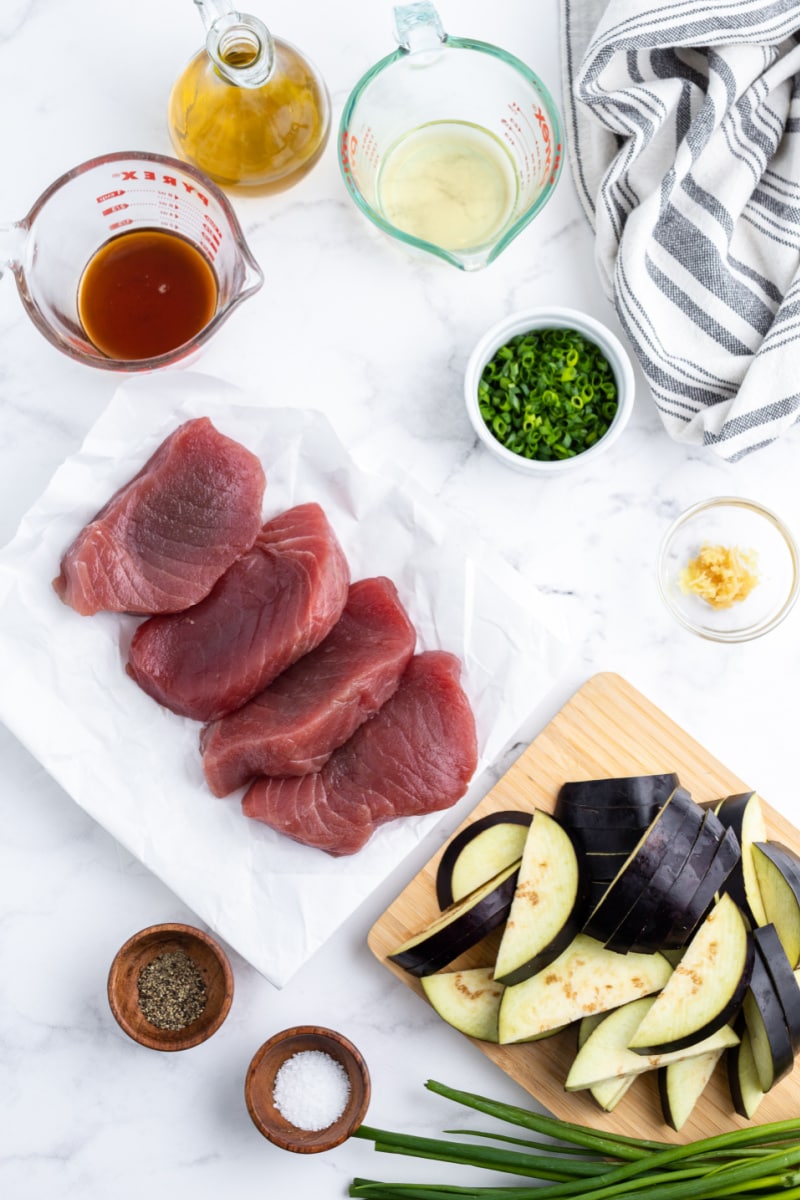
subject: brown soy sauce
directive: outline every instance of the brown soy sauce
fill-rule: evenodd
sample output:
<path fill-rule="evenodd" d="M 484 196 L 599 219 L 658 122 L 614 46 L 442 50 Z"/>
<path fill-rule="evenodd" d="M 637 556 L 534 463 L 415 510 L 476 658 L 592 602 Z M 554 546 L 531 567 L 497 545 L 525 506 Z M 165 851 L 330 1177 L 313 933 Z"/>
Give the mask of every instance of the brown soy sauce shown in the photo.
<path fill-rule="evenodd" d="M 167 353 L 192 340 L 209 322 L 216 312 L 218 297 L 217 278 L 208 260 L 192 243 L 176 233 L 154 229 L 138 229 L 121 234 L 102 245 L 85 266 L 78 288 L 78 314 L 86 336 L 103 355 L 118 360 L 141 360 Z"/>

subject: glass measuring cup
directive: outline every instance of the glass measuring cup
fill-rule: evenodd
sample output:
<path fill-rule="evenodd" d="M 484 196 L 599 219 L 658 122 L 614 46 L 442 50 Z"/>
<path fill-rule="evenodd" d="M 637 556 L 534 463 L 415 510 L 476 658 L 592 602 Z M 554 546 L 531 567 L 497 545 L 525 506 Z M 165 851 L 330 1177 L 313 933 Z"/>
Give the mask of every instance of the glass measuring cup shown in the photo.
<path fill-rule="evenodd" d="M 562 167 L 561 124 L 553 101 L 540 79 L 518 58 L 489 43 L 446 35 L 434 5 L 424 0 L 394 7 L 395 35 L 399 48 L 372 67 L 355 86 L 345 105 L 339 131 L 339 162 L 345 184 L 356 205 L 379 229 L 407 244 L 437 256 L 466 271 L 489 265 L 534 218 L 551 196 Z"/>
<path fill-rule="evenodd" d="M 160 154 L 133 151 L 112 153 L 81 164 L 52 183 L 21 221 L 0 228 L 0 274 L 6 266 L 13 272 L 24 307 L 40 332 L 57 348 L 78 362 L 106 369 L 130 372 L 150 370 L 178 361 L 202 346 L 241 302 L 262 287 L 263 275 L 248 247 L 232 207 L 214 184 L 190 165 Z M 79 290 L 84 269 L 109 240 L 140 229 L 175 234 L 197 251 L 214 274 L 216 299 L 210 319 L 186 342 L 147 358 L 116 358 L 103 353 L 88 338 L 79 315 Z"/>

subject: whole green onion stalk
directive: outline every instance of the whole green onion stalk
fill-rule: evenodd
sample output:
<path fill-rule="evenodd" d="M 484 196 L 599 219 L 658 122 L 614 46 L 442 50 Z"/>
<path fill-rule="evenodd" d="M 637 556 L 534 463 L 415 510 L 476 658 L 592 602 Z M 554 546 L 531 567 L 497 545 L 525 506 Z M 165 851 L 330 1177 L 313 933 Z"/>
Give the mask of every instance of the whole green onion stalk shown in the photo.
<path fill-rule="evenodd" d="M 432 1080 L 425 1087 L 451 1101 L 540 1136 L 535 1141 L 499 1132 L 448 1130 L 460 1139 L 466 1132 L 484 1142 L 429 1138 L 360 1126 L 355 1136 L 373 1142 L 377 1151 L 482 1168 L 542 1181 L 534 1185 L 470 1185 L 393 1183 L 357 1178 L 351 1185 L 349 1196 L 373 1200 L 439 1200 L 452 1196 L 468 1200 L 594 1200 L 714 1200 L 725 1197 L 742 1197 L 747 1200 L 765 1197 L 800 1200 L 800 1117 L 759 1125 L 679 1145 L 607 1133 L 452 1088 Z M 501 1144 L 487 1146 L 487 1139 Z"/>

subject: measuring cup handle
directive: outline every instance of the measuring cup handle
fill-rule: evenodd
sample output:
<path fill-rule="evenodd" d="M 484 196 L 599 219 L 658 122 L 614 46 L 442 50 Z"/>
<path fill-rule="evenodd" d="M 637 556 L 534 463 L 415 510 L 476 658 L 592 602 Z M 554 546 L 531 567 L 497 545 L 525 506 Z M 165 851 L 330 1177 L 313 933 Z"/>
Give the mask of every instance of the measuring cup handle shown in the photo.
<path fill-rule="evenodd" d="M 394 6 L 395 37 L 401 49 L 411 52 L 420 49 L 430 49 L 442 43 L 446 37 L 438 12 L 430 0 L 416 0 L 416 2 Z"/>

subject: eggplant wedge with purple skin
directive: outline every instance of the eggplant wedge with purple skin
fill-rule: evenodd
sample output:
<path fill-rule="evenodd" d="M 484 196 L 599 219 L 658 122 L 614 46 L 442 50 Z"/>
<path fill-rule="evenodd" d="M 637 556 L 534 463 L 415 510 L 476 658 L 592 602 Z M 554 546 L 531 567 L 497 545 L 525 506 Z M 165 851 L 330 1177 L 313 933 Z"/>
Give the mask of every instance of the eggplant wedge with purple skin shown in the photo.
<path fill-rule="evenodd" d="M 748 990 L 754 961 L 754 943 L 741 911 L 729 896 L 723 895 L 698 929 L 665 986 L 631 1038 L 630 1049 L 644 1056 L 680 1049 L 698 1042 L 730 1022 L 736 1015 Z"/>
<path fill-rule="evenodd" d="M 661 775 L 621 777 L 615 779 L 572 782 L 563 785 L 558 794 L 554 815 L 571 834 L 579 852 L 587 857 L 590 878 L 611 881 L 679 784 L 677 774 Z"/>
<path fill-rule="evenodd" d="M 569 834 L 556 819 L 537 809 L 529 827 L 518 874 L 514 896 L 498 951 L 494 969 L 496 981 L 507 986 L 517 984 L 530 977 L 556 959 L 580 931 L 585 911 L 585 887 L 579 858 Z"/>
<path fill-rule="evenodd" d="M 714 905 L 716 896 L 720 892 L 740 858 L 741 852 L 734 830 L 728 829 L 724 833 L 715 853 L 694 893 L 674 920 L 663 942 L 663 949 L 682 948 L 693 936 L 695 931 Z"/>
<path fill-rule="evenodd" d="M 765 925 L 768 920 L 764 908 L 756 875 L 754 857 L 751 849 L 755 843 L 767 841 L 767 833 L 759 795 L 754 791 L 729 796 L 717 803 L 714 811 L 726 828 L 732 828 L 738 839 L 742 853 L 740 862 L 727 881 L 726 888 L 753 925 Z"/>
<path fill-rule="evenodd" d="M 659 1068 L 657 1076 L 659 1093 L 664 1119 L 675 1131 L 680 1131 L 688 1119 L 706 1087 L 724 1051 L 721 1047 Z M 726 1048 L 728 1052 L 739 1048 L 734 1046 Z"/>
<path fill-rule="evenodd" d="M 663 805 L 659 803 L 644 809 L 632 807 L 582 808 L 556 807 L 554 815 L 564 827 L 569 829 L 578 848 L 585 853 L 600 854 L 629 854 Z"/>
<path fill-rule="evenodd" d="M 607 885 L 614 880 L 630 857 L 630 853 L 583 853 L 582 858 L 590 880 L 601 882 Z"/>
<path fill-rule="evenodd" d="M 646 1074 L 668 1064 L 713 1052 L 720 1053 L 739 1042 L 730 1024 L 723 1026 L 712 1034 L 681 1049 L 645 1056 L 637 1054 L 629 1048 L 629 1041 L 632 1034 L 656 1001 L 649 995 L 617 1008 L 598 1024 L 580 1048 L 572 1063 L 564 1084 L 566 1091 L 577 1091 L 595 1087 L 600 1083 L 619 1080 L 628 1076 Z"/>
<path fill-rule="evenodd" d="M 492 968 L 480 967 L 422 977 L 420 981 L 426 996 L 433 1008 L 446 1022 L 466 1035 L 479 1040 L 496 1043 L 498 1034 L 498 1016 L 503 987 L 495 981 Z"/>
<path fill-rule="evenodd" d="M 576 826 L 569 820 L 561 820 L 564 827 L 569 829 L 577 845 L 583 853 L 599 855 L 623 855 L 627 857 L 635 847 L 651 822 L 639 821 L 617 826 L 613 824 L 612 819 L 608 819 L 605 826 L 588 828 Z"/>
<path fill-rule="evenodd" d="M 792 1070 L 794 1058 L 790 1036 L 779 997 L 760 952 L 756 952 L 754 959 L 750 984 L 744 998 L 742 1009 L 751 1045 L 760 1087 L 763 1092 L 768 1092 L 775 1084 Z"/>
<path fill-rule="evenodd" d="M 588 1088 L 589 1093 L 597 1105 L 605 1112 L 612 1112 L 639 1076 L 631 1075 L 619 1078 L 604 1080 L 597 1084 Z M 608 1013 L 599 1013 L 584 1018 L 577 1023 L 577 1049 L 580 1050 L 597 1025 L 609 1015 Z"/>
<path fill-rule="evenodd" d="M 800 959 L 800 860 L 792 850 L 778 842 L 769 841 L 756 843 L 752 847 L 753 860 L 766 919 L 762 924 L 770 923 L 774 925 L 793 969 L 798 966 Z"/>
<path fill-rule="evenodd" d="M 584 807 L 569 805 L 556 805 L 553 815 L 563 824 L 573 830 L 592 830 L 635 825 L 641 825 L 644 829 L 652 821 L 663 804 L 659 802 L 646 807 L 626 806 Z"/>
<path fill-rule="evenodd" d="M 590 876 L 587 888 L 587 911 L 592 911 L 601 901 L 604 897 L 609 885 L 609 881 L 595 879 Z"/>
<path fill-rule="evenodd" d="M 608 950 L 599 942 L 580 933 L 558 958 L 541 971 L 521 983 L 505 989 L 500 1006 L 498 1036 L 501 1044 L 529 1041 L 553 1029 L 602 1011 L 608 1011 L 631 1000 L 660 991 L 671 975 L 673 969 L 662 954 L 620 955 Z"/>
<path fill-rule="evenodd" d="M 800 986 L 788 959 L 776 929 L 771 923 L 756 929 L 753 934 L 757 952 L 761 956 L 779 999 L 789 1033 L 794 1056 L 800 1052 Z"/>
<path fill-rule="evenodd" d="M 677 787 L 668 798 L 610 884 L 602 900 L 589 915 L 583 930 L 590 936 L 604 942 L 614 931 L 648 886 L 667 848 L 681 824 L 686 810 L 697 805 L 685 788 Z"/>
<path fill-rule="evenodd" d="M 707 875 L 710 867 L 717 853 L 726 831 L 712 810 L 703 810 L 702 815 L 702 824 L 695 842 L 692 853 L 686 860 L 673 886 L 673 921 L 683 912 Z"/>
<path fill-rule="evenodd" d="M 736 1026 L 741 1038 L 739 1045 L 728 1050 L 726 1054 L 726 1063 L 729 1087 L 735 1113 L 750 1120 L 754 1115 L 765 1094 L 761 1086 L 757 1070 L 749 1031 L 742 1021 L 742 1027 Z"/>
<path fill-rule="evenodd" d="M 435 886 L 440 909 L 444 910 L 514 862 L 519 861 L 532 817 L 531 813 L 514 810 L 506 810 L 489 814 L 475 821 L 456 834 L 446 847 L 438 865 Z"/>
<path fill-rule="evenodd" d="M 673 911 L 670 901 L 671 891 L 696 842 L 703 820 L 703 814 L 698 805 L 686 809 L 672 839 L 666 846 L 648 887 L 641 894 L 605 943 L 609 948 L 624 954 L 633 948 L 641 952 L 660 950 L 673 919 Z"/>
<path fill-rule="evenodd" d="M 445 967 L 501 925 L 507 918 L 515 890 L 518 864 L 514 864 L 446 910 L 431 924 L 400 945 L 388 956 L 389 960 L 415 976 L 431 975 Z"/>
<path fill-rule="evenodd" d="M 654 809 L 660 808 L 679 785 L 678 775 L 674 773 L 658 774 L 564 782 L 557 797 L 554 815 L 560 820 L 566 821 L 570 812 L 583 809 L 593 809 L 626 808 L 648 813 L 648 820 L 652 820 L 655 814 Z"/>

